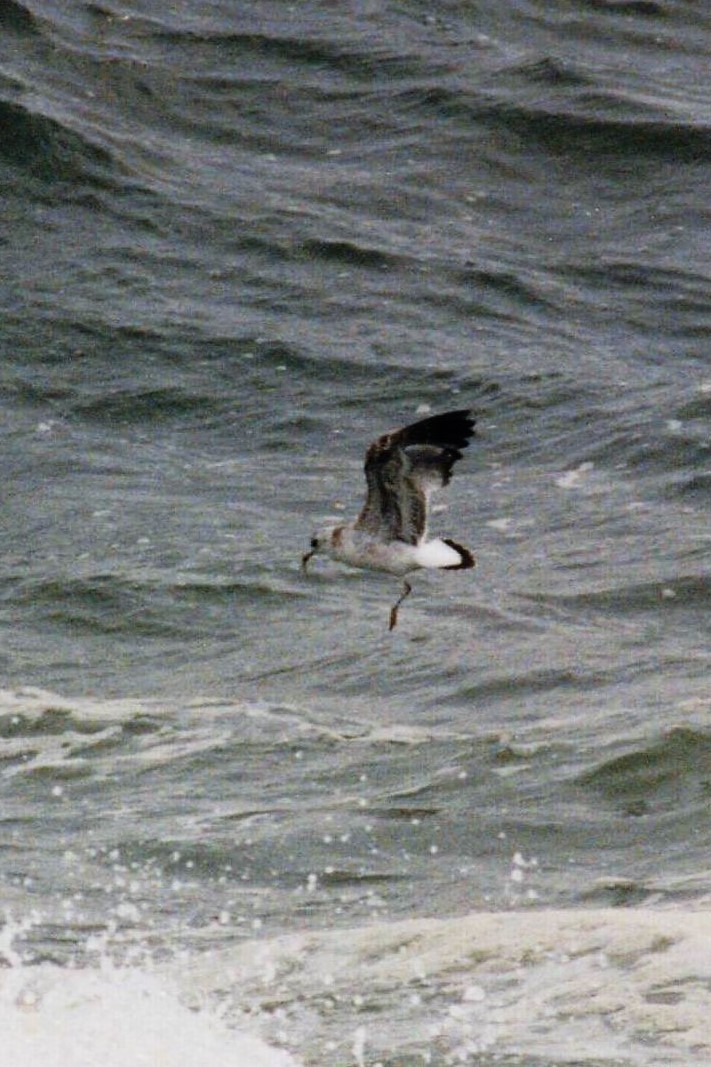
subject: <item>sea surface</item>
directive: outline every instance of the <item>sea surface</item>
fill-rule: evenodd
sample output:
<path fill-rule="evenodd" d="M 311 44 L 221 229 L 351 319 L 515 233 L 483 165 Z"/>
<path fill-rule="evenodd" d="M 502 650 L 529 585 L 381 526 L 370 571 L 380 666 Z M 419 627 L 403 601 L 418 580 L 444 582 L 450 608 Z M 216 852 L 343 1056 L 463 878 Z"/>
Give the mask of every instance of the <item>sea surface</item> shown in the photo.
<path fill-rule="evenodd" d="M 16 1067 L 448 1067 L 708 1067 L 711 1047 L 711 9 L 690 0 L 171 0 L 0 0 L 0 1060 Z M 307 576 L 299 568 L 314 528 L 360 509 L 364 448 L 381 432 L 453 407 L 473 409 L 478 434 L 436 505 L 431 528 L 472 548 L 475 570 L 418 574 L 392 634 L 386 628 L 399 581 L 315 559 Z"/>

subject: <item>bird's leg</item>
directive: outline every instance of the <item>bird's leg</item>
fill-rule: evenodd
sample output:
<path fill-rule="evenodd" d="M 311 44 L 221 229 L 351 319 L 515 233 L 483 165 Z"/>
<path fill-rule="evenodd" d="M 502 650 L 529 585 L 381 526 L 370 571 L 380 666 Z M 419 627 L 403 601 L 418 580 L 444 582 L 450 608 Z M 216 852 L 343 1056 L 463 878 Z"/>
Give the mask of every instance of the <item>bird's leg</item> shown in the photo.
<path fill-rule="evenodd" d="M 411 593 L 412 589 L 411 585 L 405 580 L 403 586 L 403 592 L 393 606 L 390 613 L 389 627 L 389 631 L 392 631 L 395 627 L 397 623 L 398 611 L 399 607 L 406 597 Z"/>

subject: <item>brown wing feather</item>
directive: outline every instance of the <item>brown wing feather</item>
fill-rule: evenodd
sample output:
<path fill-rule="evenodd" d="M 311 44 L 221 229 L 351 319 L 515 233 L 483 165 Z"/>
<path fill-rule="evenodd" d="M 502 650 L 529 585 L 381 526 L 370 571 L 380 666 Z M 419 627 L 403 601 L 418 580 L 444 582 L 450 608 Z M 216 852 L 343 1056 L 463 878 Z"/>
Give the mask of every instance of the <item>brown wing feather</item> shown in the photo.
<path fill-rule="evenodd" d="M 431 417 L 382 436 L 372 443 L 366 454 L 365 473 L 368 489 L 365 503 L 355 527 L 383 540 L 398 539 L 416 545 L 426 532 L 429 493 L 435 488 L 449 483 L 453 466 L 460 458 L 474 432 L 474 420 L 468 410 L 459 410 Z"/>

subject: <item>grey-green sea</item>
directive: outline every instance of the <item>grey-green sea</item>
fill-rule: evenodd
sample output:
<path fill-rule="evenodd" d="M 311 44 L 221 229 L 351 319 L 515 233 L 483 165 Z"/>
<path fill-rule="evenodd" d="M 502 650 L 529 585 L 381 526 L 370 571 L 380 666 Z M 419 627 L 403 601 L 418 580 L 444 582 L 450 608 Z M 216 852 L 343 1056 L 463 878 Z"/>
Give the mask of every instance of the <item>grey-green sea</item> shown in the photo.
<path fill-rule="evenodd" d="M 706 1067 L 711 1057 L 711 159 L 711 14 L 690 0 L 302 0 L 91 0 L 4 0 L 0 4 L 0 1060 L 18 1067 L 575 1067 Z M 478 431 L 447 489 L 435 498 L 430 531 L 471 547 L 475 569 L 418 573 L 392 633 L 387 618 L 400 587 L 393 577 L 314 559 L 307 576 L 299 565 L 316 528 L 357 515 L 364 495 L 363 454 L 374 437 L 429 414 L 468 408 Z"/>

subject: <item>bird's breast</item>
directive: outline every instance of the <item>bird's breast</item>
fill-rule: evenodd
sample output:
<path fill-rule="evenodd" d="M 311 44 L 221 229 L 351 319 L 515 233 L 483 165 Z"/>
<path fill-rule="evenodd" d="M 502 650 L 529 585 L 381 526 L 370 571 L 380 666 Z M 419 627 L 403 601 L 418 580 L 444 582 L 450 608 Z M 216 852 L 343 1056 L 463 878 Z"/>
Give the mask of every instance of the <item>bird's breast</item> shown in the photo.
<path fill-rule="evenodd" d="M 417 557 L 416 547 L 399 541 L 382 542 L 364 535 L 360 532 L 343 527 L 334 532 L 331 540 L 330 551 L 332 558 L 355 567 L 383 571 L 397 575 L 403 575 L 420 567 Z"/>

